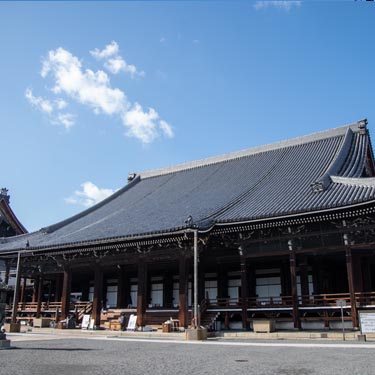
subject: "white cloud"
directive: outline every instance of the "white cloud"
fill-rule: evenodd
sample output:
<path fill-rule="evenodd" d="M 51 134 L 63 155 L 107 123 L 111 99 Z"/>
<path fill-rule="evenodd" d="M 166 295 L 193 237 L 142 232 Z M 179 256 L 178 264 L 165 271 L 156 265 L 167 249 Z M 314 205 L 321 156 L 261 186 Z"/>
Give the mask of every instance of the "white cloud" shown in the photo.
<path fill-rule="evenodd" d="M 60 110 L 64 109 L 68 106 L 67 102 L 62 99 L 57 99 L 56 101 L 55 99 L 56 107 L 56 108 Z"/>
<path fill-rule="evenodd" d="M 193 42 L 193 44 L 200 44 L 200 40 L 196 39 L 194 39 Z"/>
<path fill-rule="evenodd" d="M 110 115 L 121 112 L 125 110 L 126 100 L 125 94 L 120 90 L 116 88 L 111 88 L 108 75 L 103 71 L 94 72 L 90 69 L 82 70 L 82 65 L 78 58 L 74 56 L 68 51 L 62 48 L 59 48 L 48 53 L 48 57 L 44 60 L 41 74 L 44 79 L 50 73 L 55 80 L 55 85 L 52 89 L 54 93 L 63 93 L 82 104 L 87 105 L 94 109 L 95 113 L 104 113 Z"/>
<path fill-rule="evenodd" d="M 113 194 L 117 190 L 102 188 L 100 188 L 91 182 L 88 181 L 81 184 L 81 190 L 76 190 L 73 195 L 65 199 L 65 202 L 71 204 L 76 204 L 84 206 L 89 207 L 103 200 Z"/>
<path fill-rule="evenodd" d="M 76 116 L 70 113 L 58 113 L 54 121 L 54 123 L 60 124 L 62 125 L 67 129 L 71 128 L 75 123 L 75 118 Z"/>
<path fill-rule="evenodd" d="M 133 104 L 129 102 L 125 93 L 121 89 L 112 87 L 109 76 L 102 70 L 94 71 L 90 69 L 84 69 L 82 61 L 68 50 L 61 48 L 49 51 L 42 63 L 41 76 L 45 79 L 52 79 L 52 93 L 66 97 L 93 110 L 94 114 L 102 114 L 116 117 L 122 120 L 127 136 L 136 138 L 145 143 L 150 143 L 161 134 L 168 138 L 173 138 L 173 129 L 167 122 L 160 118 L 159 114 L 152 107 L 145 112 L 139 103 Z M 61 113 L 69 104 L 60 97 L 54 100 L 34 96 L 31 90 L 27 89 L 25 95 L 29 102 L 48 115 L 51 123 L 62 125 L 67 129 L 73 126 L 77 116 L 71 113 Z M 112 42 L 101 51 L 96 49 L 90 53 L 100 59 L 105 59 L 105 67 L 114 73 L 123 70 L 132 76 L 145 74 L 139 70 L 133 65 L 129 65 L 118 54 L 119 49 L 117 42 Z"/>
<path fill-rule="evenodd" d="M 35 107 L 48 116 L 49 120 L 52 124 L 56 124 L 63 125 L 67 129 L 74 125 L 74 115 L 67 113 L 60 113 L 62 112 L 54 113 L 57 111 L 65 109 L 68 105 L 63 99 L 59 98 L 55 100 L 51 100 L 45 99 L 39 96 L 35 96 L 30 88 L 25 91 L 25 96 L 28 101 Z"/>
<path fill-rule="evenodd" d="M 89 53 L 98 60 L 105 60 L 104 66 L 109 72 L 113 74 L 117 74 L 122 71 L 129 74 L 133 78 L 137 76 L 141 77 L 145 76 L 145 72 L 137 69 L 135 65 L 128 64 L 123 57 L 119 56 L 119 45 L 114 41 L 110 42 L 102 51 L 97 48 Z"/>
<path fill-rule="evenodd" d="M 118 55 L 119 50 L 119 46 L 115 41 L 111 41 L 103 50 L 100 50 L 97 48 L 90 52 L 91 55 L 98 60 L 109 58 L 109 57 Z"/>
<path fill-rule="evenodd" d="M 127 136 L 133 137 L 141 139 L 143 143 L 149 143 L 153 141 L 159 134 L 159 130 L 161 130 L 163 134 L 170 138 L 174 137 L 173 136 L 173 132 L 171 127 L 168 123 L 163 120 L 160 120 L 159 115 L 153 108 L 149 108 L 148 112 L 143 111 L 142 107 L 139 103 L 135 103 L 133 107 L 122 116 L 123 123 L 127 130 Z"/>
<path fill-rule="evenodd" d="M 28 88 L 25 92 L 25 96 L 28 101 L 35 107 L 41 111 L 48 114 L 50 114 L 54 111 L 53 104 L 47 99 L 45 99 L 39 96 L 34 96 L 32 90 Z"/>
<path fill-rule="evenodd" d="M 161 37 L 159 41 L 159 42 L 163 44 L 164 43 L 166 42 L 166 38 L 165 37 Z"/>
<path fill-rule="evenodd" d="M 145 72 L 143 71 L 138 71 L 136 67 L 132 65 L 127 64 L 125 60 L 121 57 L 117 56 L 117 57 L 110 59 L 109 59 L 104 63 L 104 67 L 110 72 L 113 74 L 117 74 L 122 71 L 123 71 L 129 74 L 133 78 L 137 76 L 141 77 L 145 76 Z"/>
<path fill-rule="evenodd" d="M 173 138 L 174 136 L 174 134 L 172 128 L 166 121 L 162 120 L 160 120 L 159 123 L 160 128 L 163 132 L 168 138 Z"/>
<path fill-rule="evenodd" d="M 300 7 L 301 5 L 301 1 L 292 1 L 294 0 L 287 1 L 283 1 L 279 0 L 281 1 L 256 1 L 254 5 L 254 9 L 259 10 L 264 9 L 269 7 L 273 7 L 285 10 L 285 11 L 289 11 L 294 7 Z"/>

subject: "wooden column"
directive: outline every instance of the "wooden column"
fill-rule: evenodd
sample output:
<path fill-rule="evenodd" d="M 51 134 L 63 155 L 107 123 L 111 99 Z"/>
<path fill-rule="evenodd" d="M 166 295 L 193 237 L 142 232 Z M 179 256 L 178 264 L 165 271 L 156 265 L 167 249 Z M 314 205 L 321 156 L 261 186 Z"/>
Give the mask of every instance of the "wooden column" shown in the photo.
<path fill-rule="evenodd" d="M 62 320 L 66 319 L 69 313 L 70 303 L 71 283 L 71 270 L 68 268 L 66 268 L 63 273 L 63 277 L 61 303 L 61 318 Z"/>
<path fill-rule="evenodd" d="M 350 297 L 351 311 L 352 322 L 353 328 L 357 328 L 358 326 L 357 312 L 355 295 L 355 291 L 353 275 L 353 266 L 352 255 L 352 251 L 348 246 L 346 249 L 346 260 L 347 270 L 348 284 Z"/>
<path fill-rule="evenodd" d="M 36 318 L 40 318 L 41 312 L 41 308 L 43 296 L 43 275 L 39 276 L 38 290 L 37 297 L 37 305 L 36 314 Z"/>
<path fill-rule="evenodd" d="M 296 256 L 294 250 L 290 251 L 289 259 L 290 265 L 291 287 L 292 304 L 293 324 L 295 329 L 300 329 L 300 323 L 298 305 L 297 285 L 296 270 Z"/>
<path fill-rule="evenodd" d="M 9 282 L 10 267 L 10 265 L 9 261 L 6 261 L 5 264 L 5 276 L 4 281 L 7 286 Z"/>
<path fill-rule="evenodd" d="M 247 330 L 248 325 L 247 322 L 247 306 L 248 290 L 247 269 L 246 258 L 243 256 L 241 256 L 240 264 L 241 280 L 241 295 L 242 317 L 242 322 L 243 330 Z"/>
<path fill-rule="evenodd" d="M 137 325 L 141 327 L 145 327 L 145 315 L 147 303 L 147 264 L 144 258 L 140 258 L 138 265 L 138 281 L 137 304 Z"/>
<path fill-rule="evenodd" d="M 95 264 L 94 275 L 94 294 L 93 299 L 92 318 L 94 321 L 94 328 L 96 329 L 100 329 L 100 325 L 103 294 L 103 272 L 99 264 Z"/>
<path fill-rule="evenodd" d="M 179 262 L 179 318 L 180 326 L 187 328 L 188 326 L 188 300 L 187 302 L 188 294 L 188 288 L 189 266 L 189 262 L 185 255 L 181 255 Z"/>
<path fill-rule="evenodd" d="M 54 301 L 57 302 L 61 301 L 62 288 L 63 278 L 63 274 L 58 274 L 56 278 L 55 291 Z"/>
<path fill-rule="evenodd" d="M 16 323 L 17 321 L 16 316 L 17 318 L 18 309 L 18 305 L 20 298 L 20 289 L 21 269 L 21 264 L 19 264 L 19 267 L 17 272 L 16 277 L 14 292 L 13 305 L 12 314 L 11 323 Z M 19 254 L 19 259 L 21 259 L 20 256 Z"/>
<path fill-rule="evenodd" d="M 126 297 L 125 290 L 126 278 L 125 269 L 123 265 L 119 267 L 118 272 L 118 280 L 117 299 L 117 308 L 126 308 Z"/>

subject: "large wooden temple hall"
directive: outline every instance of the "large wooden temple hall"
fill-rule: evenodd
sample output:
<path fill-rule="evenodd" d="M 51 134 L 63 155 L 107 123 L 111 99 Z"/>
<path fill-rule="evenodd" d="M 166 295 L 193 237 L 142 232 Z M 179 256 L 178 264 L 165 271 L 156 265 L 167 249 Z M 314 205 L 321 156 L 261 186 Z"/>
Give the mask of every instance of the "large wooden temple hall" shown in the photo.
<path fill-rule="evenodd" d="M 178 319 L 181 327 L 189 327 L 192 318 L 193 262 L 193 239 L 197 234 L 199 258 L 197 287 L 201 324 L 211 329 L 251 329 L 257 319 L 271 319 L 276 322 L 276 329 L 335 329 L 342 319 L 336 300 L 345 301 L 345 325 L 357 329 L 359 311 L 375 308 L 375 164 L 366 119 L 356 123 L 285 141 L 175 166 L 129 175 L 127 185 L 105 200 L 73 217 L 35 232 L 0 238 L 0 259 L 5 262 L 8 272 L 14 271 L 20 258 L 16 284 L 16 307 L 12 317 L 13 321 L 28 317 L 49 316 L 56 320 L 66 318 L 70 311 L 90 313 L 97 327 L 111 327 L 111 319 L 117 319 L 121 311 L 136 314 L 138 327 L 162 324 L 169 316 Z M 33 280 L 33 289 L 24 288 L 26 280 Z"/>

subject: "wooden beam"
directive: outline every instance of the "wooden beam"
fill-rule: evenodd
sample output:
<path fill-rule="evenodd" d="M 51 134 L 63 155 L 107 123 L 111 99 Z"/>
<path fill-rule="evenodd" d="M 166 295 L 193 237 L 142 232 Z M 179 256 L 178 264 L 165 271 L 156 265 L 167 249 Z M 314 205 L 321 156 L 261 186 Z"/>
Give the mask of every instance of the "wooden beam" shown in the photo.
<path fill-rule="evenodd" d="M 347 270 L 348 284 L 350 296 L 351 312 L 352 322 L 353 328 L 358 328 L 358 323 L 357 312 L 355 294 L 355 290 L 353 274 L 353 268 L 352 251 L 350 247 L 346 247 L 346 262 Z"/>
<path fill-rule="evenodd" d="M 61 306 L 61 319 L 63 320 L 67 318 L 69 313 L 70 302 L 71 284 L 72 274 L 71 269 L 67 268 L 66 268 L 63 273 L 63 283 L 62 287 Z"/>
<path fill-rule="evenodd" d="M 97 264 L 99 263 L 95 264 L 94 275 L 94 292 L 93 301 L 92 318 L 94 321 L 94 328 L 96 329 L 100 329 L 101 311 L 102 307 L 103 287 L 103 271 L 99 264 Z"/>
<path fill-rule="evenodd" d="M 137 324 L 140 328 L 145 326 L 145 316 L 147 301 L 147 263 L 143 257 L 139 259 L 138 268 L 138 281 L 137 304 Z"/>

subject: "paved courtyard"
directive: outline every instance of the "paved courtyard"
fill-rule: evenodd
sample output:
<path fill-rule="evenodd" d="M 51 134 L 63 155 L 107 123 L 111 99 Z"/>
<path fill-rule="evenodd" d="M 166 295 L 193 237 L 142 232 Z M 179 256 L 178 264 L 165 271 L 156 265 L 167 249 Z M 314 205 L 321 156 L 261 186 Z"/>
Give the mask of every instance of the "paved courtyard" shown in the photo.
<path fill-rule="evenodd" d="M 0 374 L 8 375 L 13 374 L 63 375 L 80 374 L 150 374 L 154 375 L 163 374 L 247 374 L 268 375 L 279 374 L 283 375 L 338 374 L 356 374 L 360 375 L 375 374 L 375 345 L 364 343 L 321 343 L 315 342 L 243 341 L 239 342 L 214 340 L 203 343 L 190 343 L 166 340 L 155 340 L 96 337 L 79 338 L 66 336 L 42 335 L 21 335 L 19 336 L 10 336 L 14 349 L 0 351 Z"/>

